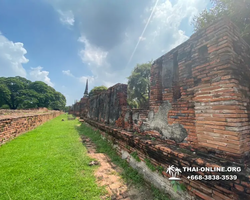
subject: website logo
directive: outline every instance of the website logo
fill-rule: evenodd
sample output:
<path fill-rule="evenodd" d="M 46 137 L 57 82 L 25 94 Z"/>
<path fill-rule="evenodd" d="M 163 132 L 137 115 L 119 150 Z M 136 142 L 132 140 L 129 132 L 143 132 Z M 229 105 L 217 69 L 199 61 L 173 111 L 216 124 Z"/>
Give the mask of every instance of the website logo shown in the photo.
<path fill-rule="evenodd" d="M 171 177 L 170 176 L 169 180 L 182 180 L 176 176 L 179 176 L 181 172 L 182 173 L 181 169 L 177 167 L 174 167 L 174 165 L 172 165 L 168 167 L 166 171 L 166 173 L 168 173 Z"/>

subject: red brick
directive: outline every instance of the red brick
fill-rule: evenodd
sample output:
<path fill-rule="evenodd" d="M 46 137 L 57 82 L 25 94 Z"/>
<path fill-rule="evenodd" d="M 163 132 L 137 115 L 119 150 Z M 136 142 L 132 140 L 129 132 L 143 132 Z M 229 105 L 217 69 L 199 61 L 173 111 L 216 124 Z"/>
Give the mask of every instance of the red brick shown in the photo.
<path fill-rule="evenodd" d="M 249 182 L 241 181 L 241 184 L 249 188 L 250 188 L 250 183 Z"/>
<path fill-rule="evenodd" d="M 207 194 L 202 193 L 195 189 L 192 189 L 192 192 L 196 195 L 205 200 L 213 200 L 213 198 L 206 195 Z"/>
<path fill-rule="evenodd" d="M 196 159 L 195 162 L 199 165 L 203 165 L 204 163 L 204 161 L 200 158 Z"/>
<path fill-rule="evenodd" d="M 243 192 L 244 190 L 244 189 L 241 185 L 235 184 L 234 183 L 234 187 L 239 191 Z"/>
<path fill-rule="evenodd" d="M 237 136 L 240 134 L 238 132 L 228 131 L 221 130 L 215 129 L 214 128 L 213 132 L 225 135 L 230 135 Z"/>
<path fill-rule="evenodd" d="M 219 146 L 216 148 L 223 151 L 227 151 L 233 153 L 239 154 L 240 152 L 240 150 L 232 149 L 234 148 L 226 147 Z"/>
<path fill-rule="evenodd" d="M 226 193 L 231 194 L 232 194 L 232 191 L 226 189 L 217 185 L 215 185 L 216 188 Z M 216 192 L 216 191 L 215 190 L 215 192 Z"/>
<path fill-rule="evenodd" d="M 213 198 L 216 200 L 231 200 L 233 199 L 226 196 L 225 195 L 220 193 L 216 191 L 213 191 Z"/>

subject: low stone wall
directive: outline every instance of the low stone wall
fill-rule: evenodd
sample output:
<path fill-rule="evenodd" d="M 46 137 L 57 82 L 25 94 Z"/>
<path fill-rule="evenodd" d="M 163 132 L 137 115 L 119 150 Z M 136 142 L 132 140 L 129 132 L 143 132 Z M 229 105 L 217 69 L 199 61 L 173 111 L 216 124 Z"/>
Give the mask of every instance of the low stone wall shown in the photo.
<path fill-rule="evenodd" d="M 176 199 L 184 200 L 191 199 L 196 199 L 215 200 L 213 199 L 229 200 L 250 199 L 250 178 L 249 174 L 250 170 L 243 165 L 214 157 L 204 154 L 201 152 L 193 152 L 186 149 L 182 149 L 175 145 L 171 145 L 168 141 L 157 138 L 156 139 L 148 135 L 144 135 L 137 134 L 113 127 L 85 118 L 84 121 L 102 131 L 102 135 L 112 142 L 120 156 L 128 161 L 130 165 L 141 173 L 144 177 L 147 180 L 158 188 L 169 194 Z M 188 172 L 184 172 L 180 175 L 181 181 L 178 182 L 186 185 L 187 191 L 183 191 L 175 192 L 169 179 L 170 175 L 166 173 L 167 167 L 172 165 L 183 170 L 183 167 L 208 167 L 212 168 L 221 167 L 234 167 L 240 169 L 240 172 L 194 172 L 196 171 Z M 199 180 L 199 175 L 203 176 L 206 175 L 218 175 L 222 178 L 222 175 L 237 175 L 237 180 Z M 165 169 L 158 173 L 151 171 L 147 168 L 145 163 L 149 161 L 157 169 Z M 135 161 L 131 155 L 135 151 L 141 161 L 139 163 Z M 191 176 L 196 177 L 197 180 L 191 180 Z"/>
<path fill-rule="evenodd" d="M 48 121 L 62 114 L 62 112 L 58 111 L 49 111 L 43 112 L 31 110 L 19 110 L 15 112 L 16 111 L 10 110 L 5 110 L 6 115 L 1 114 L 0 117 L 0 145 L 1 145 L 14 138 L 21 134 L 31 130 Z M 3 110 L 0 111 L 4 112 Z M 9 114 L 12 113 L 12 115 Z"/>

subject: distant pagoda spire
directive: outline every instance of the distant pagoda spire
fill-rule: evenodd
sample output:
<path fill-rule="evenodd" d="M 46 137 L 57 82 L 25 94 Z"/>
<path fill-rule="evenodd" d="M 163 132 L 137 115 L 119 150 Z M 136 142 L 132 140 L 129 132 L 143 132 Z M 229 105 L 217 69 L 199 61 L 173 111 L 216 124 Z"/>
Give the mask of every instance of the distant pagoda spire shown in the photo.
<path fill-rule="evenodd" d="M 87 97 L 88 95 L 88 78 L 86 81 L 86 86 L 84 94 L 84 97 Z"/>

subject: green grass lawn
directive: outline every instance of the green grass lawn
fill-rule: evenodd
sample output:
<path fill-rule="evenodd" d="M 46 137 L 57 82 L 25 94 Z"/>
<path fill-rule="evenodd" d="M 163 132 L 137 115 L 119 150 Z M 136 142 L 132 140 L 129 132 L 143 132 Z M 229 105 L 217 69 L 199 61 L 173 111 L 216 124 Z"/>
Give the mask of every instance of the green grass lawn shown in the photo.
<path fill-rule="evenodd" d="M 95 182 L 95 178 L 93 174 L 95 167 L 89 167 L 88 164 L 91 160 L 87 155 L 86 148 L 82 145 L 77 131 L 74 127 L 80 123 L 76 120 L 68 121 L 66 115 L 62 115 L 31 131 L 22 135 L 0 147 L 0 200 L 20 200 L 24 199 L 31 200 L 52 200 L 63 199 L 67 200 L 74 199 L 86 199 L 91 200 L 100 199 L 100 196 L 105 192 L 103 188 L 98 187 Z M 64 117 L 65 121 L 61 121 Z"/>

